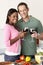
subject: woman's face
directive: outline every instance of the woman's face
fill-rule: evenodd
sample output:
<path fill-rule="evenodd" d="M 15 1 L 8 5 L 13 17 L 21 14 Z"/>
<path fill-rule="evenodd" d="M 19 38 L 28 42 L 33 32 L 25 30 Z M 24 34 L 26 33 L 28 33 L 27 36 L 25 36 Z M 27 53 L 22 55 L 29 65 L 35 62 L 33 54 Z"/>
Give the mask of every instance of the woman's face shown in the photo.
<path fill-rule="evenodd" d="M 18 20 L 18 13 L 16 12 L 12 13 L 14 14 L 10 14 L 12 15 L 7 17 L 9 17 L 9 23 L 11 24 L 15 24 Z"/>

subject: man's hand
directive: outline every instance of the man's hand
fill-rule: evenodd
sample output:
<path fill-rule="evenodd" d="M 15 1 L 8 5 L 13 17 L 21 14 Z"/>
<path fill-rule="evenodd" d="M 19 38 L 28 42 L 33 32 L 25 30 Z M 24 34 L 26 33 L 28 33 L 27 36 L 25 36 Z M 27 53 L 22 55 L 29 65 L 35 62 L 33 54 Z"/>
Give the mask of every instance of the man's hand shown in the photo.
<path fill-rule="evenodd" d="M 37 39 L 38 35 L 38 34 L 35 30 L 31 36 L 32 37 Z"/>

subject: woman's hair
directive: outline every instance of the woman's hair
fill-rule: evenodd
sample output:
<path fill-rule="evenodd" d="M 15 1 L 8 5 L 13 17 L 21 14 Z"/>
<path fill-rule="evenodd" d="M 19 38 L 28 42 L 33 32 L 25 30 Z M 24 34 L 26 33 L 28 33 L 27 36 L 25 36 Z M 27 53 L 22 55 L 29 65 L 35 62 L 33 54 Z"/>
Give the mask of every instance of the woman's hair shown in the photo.
<path fill-rule="evenodd" d="M 23 2 L 19 3 L 17 7 L 19 13 L 19 6 L 20 6 L 24 5 L 28 10 L 28 5 L 26 3 Z"/>
<path fill-rule="evenodd" d="M 13 8 L 9 9 L 9 10 L 7 14 L 6 24 L 9 24 L 9 20 L 8 16 L 10 16 L 14 13 L 18 11 L 17 10 Z"/>

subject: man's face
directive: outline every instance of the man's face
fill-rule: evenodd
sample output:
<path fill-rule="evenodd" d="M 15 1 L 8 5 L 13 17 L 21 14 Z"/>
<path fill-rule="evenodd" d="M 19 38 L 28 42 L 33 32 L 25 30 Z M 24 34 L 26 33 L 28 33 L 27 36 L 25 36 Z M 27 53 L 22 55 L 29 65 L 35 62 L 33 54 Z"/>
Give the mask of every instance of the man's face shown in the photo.
<path fill-rule="evenodd" d="M 24 20 L 28 15 L 28 7 L 27 9 L 25 5 L 21 5 L 18 7 L 20 15 Z"/>

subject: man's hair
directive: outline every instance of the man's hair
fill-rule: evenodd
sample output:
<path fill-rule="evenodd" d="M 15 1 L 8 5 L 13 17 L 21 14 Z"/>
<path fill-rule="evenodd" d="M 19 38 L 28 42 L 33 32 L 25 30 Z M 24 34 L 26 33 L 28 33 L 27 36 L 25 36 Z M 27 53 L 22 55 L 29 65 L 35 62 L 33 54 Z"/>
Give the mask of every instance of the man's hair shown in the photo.
<path fill-rule="evenodd" d="M 28 5 L 26 3 L 22 2 L 20 3 L 19 3 L 17 7 L 19 13 L 19 6 L 24 5 L 25 5 L 25 6 L 28 10 Z"/>

